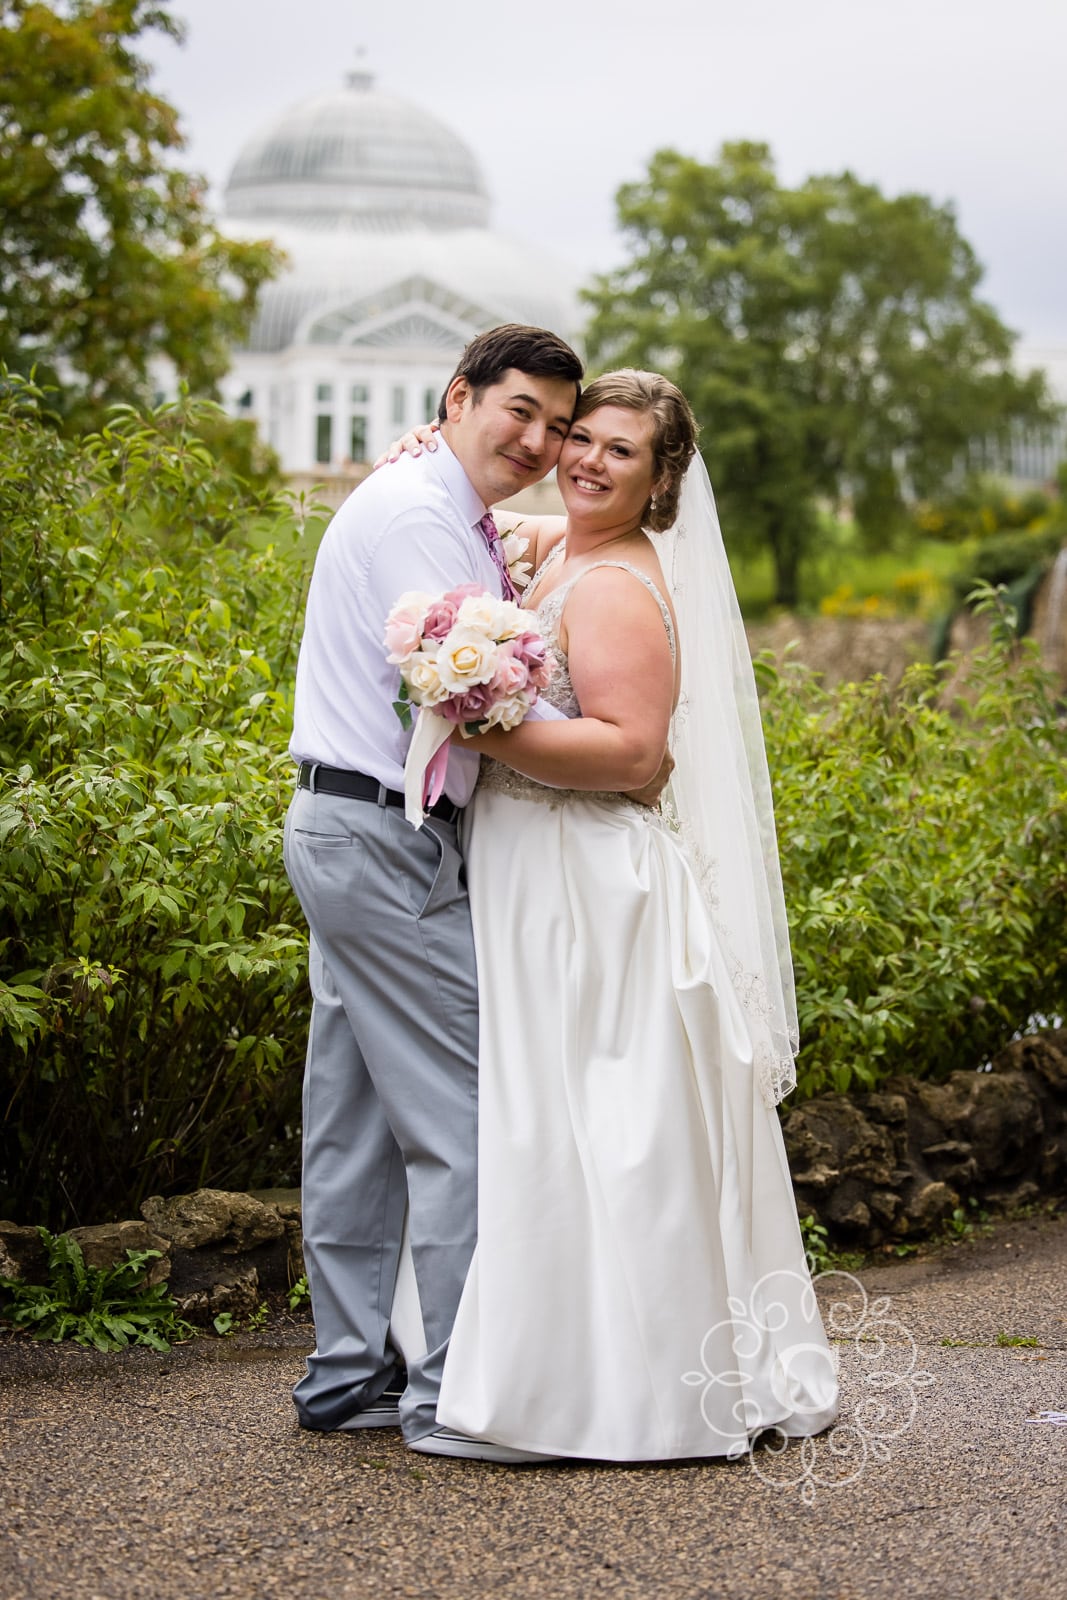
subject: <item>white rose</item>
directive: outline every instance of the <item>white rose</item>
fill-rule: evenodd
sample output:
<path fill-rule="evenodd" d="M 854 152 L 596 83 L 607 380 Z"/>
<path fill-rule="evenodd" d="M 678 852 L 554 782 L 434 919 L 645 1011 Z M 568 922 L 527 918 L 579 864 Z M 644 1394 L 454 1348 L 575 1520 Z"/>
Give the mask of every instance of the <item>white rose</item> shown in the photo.
<path fill-rule="evenodd" d="M 499 726 L 505 731 L 509 731 L 521 724 L 536 697 L 527 689 L 522 689 L 496 702 L 490 709 L 485 719 L 485 728 Z"/>
<path fill-rule="evenodd" d="M 442 682 L 437 660 L 432 656 L 419 652 L 410 658 L 405 668 L 404 676 L 415 704 L 432 707 L 447 698 L 449 691 Z"/>
<path fill-rule="evenodd" d="M 458 617 L 457 623 L 441 643 L 437 654 L 436 665 L 442 683 L 448 693 L 461 693 L 492 678 L 496 668 L 496 649 L 494 640 L 479 629 L 462 626 Z"/>
<path fill-rule="evenodd" d="M 456 617 L 456 626 L 478 631 L 493 639 L 499 638 L 498 625 L 502 619 L 502 608 L 506 603 L 488 593 L 465 596 L 459 606 Z"/>

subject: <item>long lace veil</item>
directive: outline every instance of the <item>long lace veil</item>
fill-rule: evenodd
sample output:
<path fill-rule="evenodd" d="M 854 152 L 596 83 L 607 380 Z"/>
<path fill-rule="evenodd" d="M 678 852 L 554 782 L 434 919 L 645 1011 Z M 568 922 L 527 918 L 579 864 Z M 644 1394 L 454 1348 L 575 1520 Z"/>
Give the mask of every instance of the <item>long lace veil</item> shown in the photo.
<path fill-rule="evenodd" d="M 655 540 L 678 618 L 682 666 L 681 693 L 671 726 L 671 748 L 676 762 L 666 800 L 699 877 L 716 929 L 720 936 L 754 1042 L 756 1079 L 767 1103 L 779 1102 L 794 1086 L 799 1027 L 769 775 L 755 677 L 707 470 L 698 452 L 686 473 L 675 525 Z"/>

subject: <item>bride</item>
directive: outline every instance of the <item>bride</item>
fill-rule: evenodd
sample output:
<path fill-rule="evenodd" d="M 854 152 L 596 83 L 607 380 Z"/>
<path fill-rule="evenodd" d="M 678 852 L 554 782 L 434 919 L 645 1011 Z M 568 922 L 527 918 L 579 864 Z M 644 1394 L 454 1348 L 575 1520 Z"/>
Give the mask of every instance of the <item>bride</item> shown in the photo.
<path fill-rule="evenodd" d="M 769 786 L 752 671 L 692 414 L 680 391 L 659 375 L 622 371 L 595 380 L 581 398 L 556 471 L 567 518 L 527 524 L 536 570 L 521 603 L 537 612 L 558 668 L 546 698 L 568 717 L 481 736 L 482 774 L 469 817 L 466 857 L 480 989 L 479 1238 L 449 1346 L 437 1418 L 446 1429 L 541 1455 L 620 1460 L 738 1456 L 764 1428 L 802 1437 L 829 1427 L 836 1413 L 837 1379 L 807 1269 L 775 1103 L 792 1087 L 797 1023 Z M 668 740 L 677 765 L 661 812 L 625 798 L 655 777 Z M 413 1279 L 408 1275 L 393 1321 L 401 1343 Z"/>

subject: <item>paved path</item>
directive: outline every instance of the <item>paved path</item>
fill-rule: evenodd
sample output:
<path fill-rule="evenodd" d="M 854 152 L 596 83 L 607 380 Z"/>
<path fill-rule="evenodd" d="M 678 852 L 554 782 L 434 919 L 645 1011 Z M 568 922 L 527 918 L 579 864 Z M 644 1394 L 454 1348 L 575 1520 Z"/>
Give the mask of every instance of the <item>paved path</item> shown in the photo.
<path fill-rule="evenodd" d="M 0 1347 L 0 1434 L 4 1504 L 0 1525 L 1 1600 L 389 1600 L 504 1600 L 597 1597 L 775 1600 L 1003 1600 L 1067 1600 L 1067 1429 L 1026 1420 L 1042 1410 L 1067 1411 L 1067 1217 L 1000 1224 L 992 1233 L 919 1259 L 886 1262 L 862 1272 L 869 1313 L 863 1339 L 839 1344 L 847 1412 L 856 1417 L 867 1370 L 908 1372 L 913 1360 L 934 1381 L 885 1389 L 886 1423 L 868 1418 L 865 1455 L 858 1434 L 833 1436 L 853 1453 L 837 1456 L 820 1440 L 803 1497 L 803 1450 L 736 1464 L 513 1469 L 411 1456 L 392 1432 L 325 1437 L 297 1431 L 288 1399 L 308 1330 L 282 1327 L 254 1346 L 204 1339 L 162 1358 L 140 1350 L 116 1357 L 16 1342 Z M 872 1322 L 883 1314 L 898 1321 L 878 1346 Z M 876 1437 L 905 1423 L 914 1393 L 915 1419 L 894 1438 Z M 1037 1347 L 997 1345 L 998 1336 L 1038 1340 Z M 863 1307 L 854 1290 L 846 1300 L 854 1317 Z"/>

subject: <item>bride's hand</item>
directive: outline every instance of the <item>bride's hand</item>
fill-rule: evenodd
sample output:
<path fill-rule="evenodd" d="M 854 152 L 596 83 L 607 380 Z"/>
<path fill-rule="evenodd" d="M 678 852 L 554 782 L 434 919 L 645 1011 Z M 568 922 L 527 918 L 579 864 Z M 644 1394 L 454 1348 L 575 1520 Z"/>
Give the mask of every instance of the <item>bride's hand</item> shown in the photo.
<path fill-rule="evenodd" d="M 660 768 L 651 781 L 640 789 L 626 792 L 626 798 L 644 806 L 653 807 L 658 805 L 675 765 L 674 759 L 669 750 L 665 752 Z"/>
<path fill-rule="evenodd" d="M 393 441 L 381 455 L 373 462 L 373 471 L 385 464 L 395 462 L 402 452 L 417 456 L 421 454 L 424 445 L 429 452 L 435 451 L 437 447 L 435 436 L 440 426 L 439 422 L 435 419 L 430 422 L 411 429 L 398 440 Z"/>

